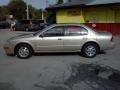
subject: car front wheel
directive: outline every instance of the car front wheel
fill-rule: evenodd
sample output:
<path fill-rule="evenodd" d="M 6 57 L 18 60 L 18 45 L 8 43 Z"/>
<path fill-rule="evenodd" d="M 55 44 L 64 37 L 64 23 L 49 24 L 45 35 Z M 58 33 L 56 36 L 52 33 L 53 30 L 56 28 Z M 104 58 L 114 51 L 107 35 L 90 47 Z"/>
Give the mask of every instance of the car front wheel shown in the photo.
<path fill-rule="evenodd" d="M 17 46 L 15 50 L 15 54 L 16 54 L 18 58 L 22 59 L 26 59 L 31 57 L 32 55 L 32 49 L 29 45 L 25 44 L 21 44 Z"/>
<path fill-rule="evenodd" d="M 83 47 L 82 52 L 85 57 L 92 58 L 96 56 L 97 55 L 99 50 L 97 45 L 93 43 L 89 43 L 87 44 Z"/>

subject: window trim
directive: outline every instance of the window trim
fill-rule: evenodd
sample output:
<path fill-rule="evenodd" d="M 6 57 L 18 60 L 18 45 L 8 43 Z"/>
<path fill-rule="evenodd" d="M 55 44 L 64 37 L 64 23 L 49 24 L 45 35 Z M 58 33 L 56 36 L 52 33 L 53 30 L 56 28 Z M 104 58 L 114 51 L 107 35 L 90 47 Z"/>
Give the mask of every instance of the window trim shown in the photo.
<path fill-rule="evenodd" d="M 65 30 L 65 26 L 55 26 L 53 27 L 48 29 L 41 33 L 42 36 L 45 37 L 63 37 L 64 35 Z M 44 34 L 45 32 L 50 30 L 54 28 L 56 28 L 57 27 L 62 27 L 62 35 L 60 36 L 44 36 Z"/>

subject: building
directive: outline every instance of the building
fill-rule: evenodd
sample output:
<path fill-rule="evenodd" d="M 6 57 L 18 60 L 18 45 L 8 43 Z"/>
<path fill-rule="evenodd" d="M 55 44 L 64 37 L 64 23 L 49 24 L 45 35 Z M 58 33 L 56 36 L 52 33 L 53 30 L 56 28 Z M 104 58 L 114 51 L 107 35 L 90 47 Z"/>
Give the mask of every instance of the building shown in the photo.
<path fill-rule="evenodd" d="M 74 0 L 71 2 L 65 3 L 57 5 L 54 5 L 47 8 L 47 10 L 54 12 L 55 17 L 56 23 L 84 23 L 89 26 L 98 30 L 110 31 L 111 32 L 116 35 L 119 34 L 120 34 L 120 0 Z"/>

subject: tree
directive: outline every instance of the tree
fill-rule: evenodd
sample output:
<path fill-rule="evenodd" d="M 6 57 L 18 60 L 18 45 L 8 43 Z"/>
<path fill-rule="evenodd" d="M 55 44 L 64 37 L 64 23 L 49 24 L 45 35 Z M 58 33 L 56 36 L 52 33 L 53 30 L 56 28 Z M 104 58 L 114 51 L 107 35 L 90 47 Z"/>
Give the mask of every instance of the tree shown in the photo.
<path fill-rule="evenodd" d="M 5 20 L 7 15 L 9 14 L 9 10 L 8 10 L 7 6 L 0 6 L 0 20 Z"/>
<path fill-rule="evenodd" d="M 8 3 L 8 8 L 10 12 L 10 14 L 14 16 L 15 18 L 19 20 L 20 19 L 26 18 L 26 3 L 22 0 L 10 0 L 9 5 Z"/>
<path fill-rule="evenodd" d="M 58 0 L 57 3 L 57 4 L 61 4 L 65 1 L 62 0 Z"/>
<path fill-rule="evenodd" d="M 29 14 L 31 20 L 32 19 L 41 19 L 42 15 L 42 10 L 41 9 L 37 9 L 31 5 L 29 5 L 29 12 L 30 16 Z"/>

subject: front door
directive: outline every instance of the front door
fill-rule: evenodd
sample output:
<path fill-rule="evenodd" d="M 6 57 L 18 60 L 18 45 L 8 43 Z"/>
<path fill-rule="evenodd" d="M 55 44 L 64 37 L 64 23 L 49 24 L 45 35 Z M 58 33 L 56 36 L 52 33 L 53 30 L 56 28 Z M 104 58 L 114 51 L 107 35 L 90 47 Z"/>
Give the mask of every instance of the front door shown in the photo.
<path fill-rule="evenodd" d="M 46 31 L 42 33 L 42 37 L 38 37 L 40 38 L 36 41 L 38 41 L 37 44 L 37 50 L 40 52 L 54 52 L 63 51 L 63 41 L 64 33 L 63 35 L 64 28 L 61 26 L 56 26 L 48 30 L 46 30 Z"/>

